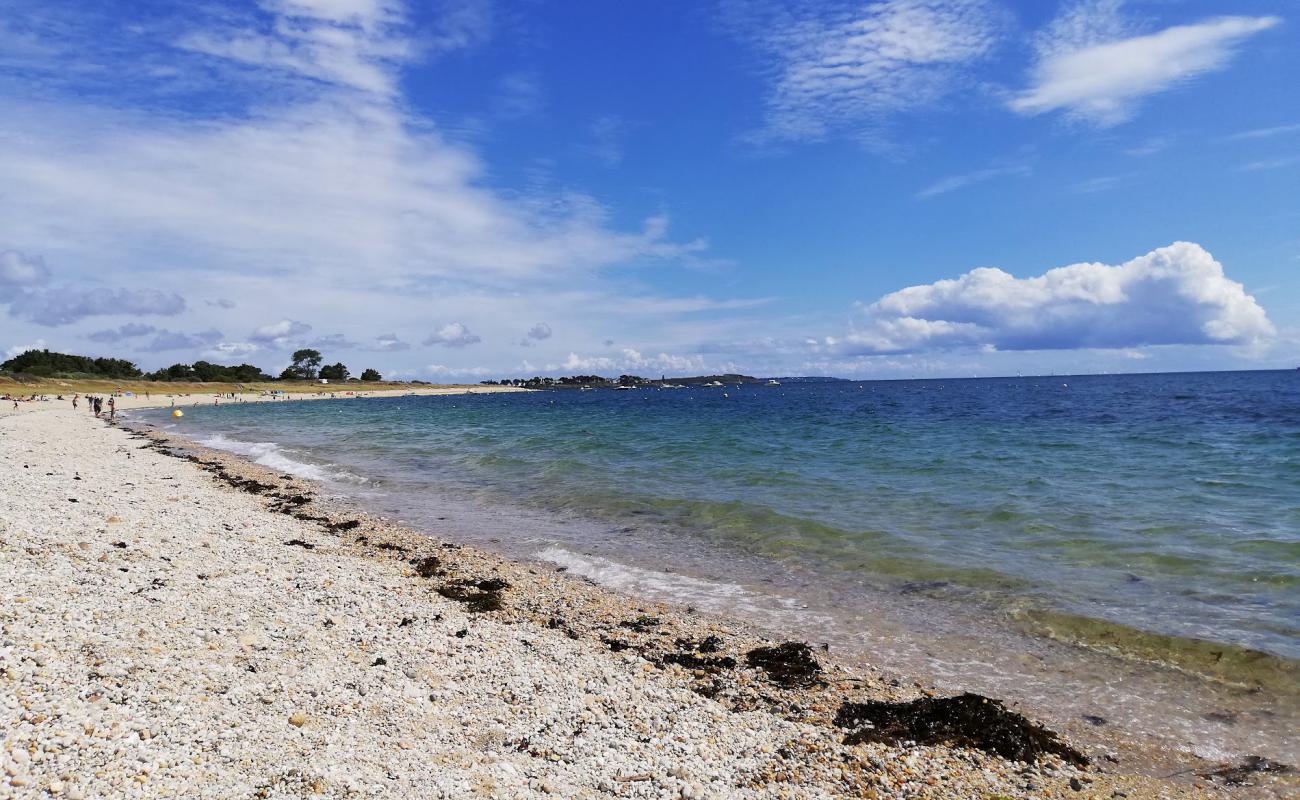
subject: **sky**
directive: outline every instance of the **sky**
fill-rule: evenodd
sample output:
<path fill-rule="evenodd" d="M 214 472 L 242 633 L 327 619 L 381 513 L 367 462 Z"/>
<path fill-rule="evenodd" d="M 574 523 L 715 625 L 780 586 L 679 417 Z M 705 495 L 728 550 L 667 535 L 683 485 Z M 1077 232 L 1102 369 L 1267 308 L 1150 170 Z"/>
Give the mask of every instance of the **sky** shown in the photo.
<path fill-rule="evenodd" d="M 812 375 L 877 378 L 1300 367 L 1300 5 L 1287 0 L 972 0 L 598 2 L 529 0 L 280 0 L 222 1 L 0 0 L 0 356 L 35 348 L 129 358 L 147 369 L 200 359 L 280 371 L 299 347 L 389 377 L 451 382 L 578 373 Z"/>

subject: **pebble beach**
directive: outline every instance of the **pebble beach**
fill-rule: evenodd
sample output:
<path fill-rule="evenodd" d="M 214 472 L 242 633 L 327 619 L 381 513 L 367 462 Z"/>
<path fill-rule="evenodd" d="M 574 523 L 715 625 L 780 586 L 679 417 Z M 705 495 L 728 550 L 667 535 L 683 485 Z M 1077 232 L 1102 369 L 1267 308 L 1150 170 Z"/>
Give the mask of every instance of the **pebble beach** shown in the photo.
<path fill-rule="evenodd" d="M 39 403 L 0 417 L 0 759 L 0 797 L 501 798 L 542 797 L 725 798 L 1287 797 L 1298 788 L 1293 775 L 1265 770 L 1238 781 L 1194 764 L 1175 775 L 1136 774 L 1100 743 L 1066 741 L 999 703 L 976 700 L 1033 741 L 1008 744 L 946 727 L 930 738 L 889 736 L 886 724 L 862 721 L 882 704 L 927 704 L 952 694 L 876 671 L 840 667 L 832 654 L 760 635 L 735 622 L 611 592 L 543 565 L 512 561 L 359 513 L 306 482 L 161 434 L 116 424 L 61 403 Z"/>

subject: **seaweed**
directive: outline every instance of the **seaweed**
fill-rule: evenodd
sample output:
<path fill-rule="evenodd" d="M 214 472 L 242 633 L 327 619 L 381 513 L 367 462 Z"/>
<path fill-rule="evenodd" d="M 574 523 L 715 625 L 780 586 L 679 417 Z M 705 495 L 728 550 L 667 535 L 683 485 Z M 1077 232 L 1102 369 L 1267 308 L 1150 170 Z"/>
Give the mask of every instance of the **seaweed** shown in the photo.
<path fill-rule="evenodd" d="M 632 620 L 626 620 L 619 623 L 620 626 L 640 633 L 647 632 L 659 626 L 661 622 L 659 618 L 647 615 L 642 615 Z"/>
<path fill-rule="evenodd" d="M 510 585 L 501 579 L 467 580 L 469 579 L 445 583 L 437 588 L 437 593 L 448 599 L 463 603 L 471 613 L 481 613 L 499 610 L 503 607 L 501 592 Z"/>
<path fill-rule="evenodd" d="M 1252 784 L 1250 779 L 1252 775 L 1261 774 L 1268 774 L 1285 775 L 1294 772 L 1293 767 L 1259 756 L 1252 755 L 1245 758 L 1237 765 L 1224 765 L 1214 770 L 1198 773 L 1199 777 L 1214 780 L 1222 780 L 1227 786 L 1248 786 Z"/>
<path fill-rule="evenodd" d="M 719 651 L 723 640 L 719 637 L 712 634 L 699 641 L 693 639 L 685 638 L 678 638 L 674 640 L 674 644 L 681 650 L 695 650 L 702 653 L 715 653 Z"/>
<path fill-rule="evenodd" d="M 821 674 L 821 666 L 812 655 L 809 647 L 806 643 L 794 642 L 786 642 L 773 647 L 761 647 L 753 649 L 746 654 L 746 662 L 749 666 L 764 669 L 771 681 L 787 688 L 798 688 L 811 686 L 818 682 Z"/>
<path fill-rule="evenodd" d="M 284 544 L 291 546 L 297 546 L 309 550 L 315 549 L 316 545 L 297 538 L 286 541 Z"/>
<path fill-rule="evenodd" d="M 361 525 L 360 521 L 356 520 L 348 520 L 346 521 L 330 523 L 326 526 L 330 532 L 338 533 L 353 530 Z"/>
<path fill-rule="evenodd" d="M 1087 766 L 1088 760 L 1083 754 L 1067 745 L 1052 731 L 1007 708 L 999 701 L 971 693 L 965 693 L 954 697 L 936 698 L 925 697 L 907 702 L 870 701 L 862 703 L 844 702 L 833 719 L 836 726 L 853 730 L 843 741 L 849 745 L 867 742 L 893 743 L 912 741 L 928 745 L 939 744 L 977 749 L 1012 761 L 1033 762 L 1046 754 L 1053 754 L 1080 766 Z"/>
<path fill-rule="evenodd" d="M 691 652 L 666 653 L 662 658 L 662 662 L 676 664 L 687 669 L 715 672 L 734 669 L 737 665 L 736 660 L 729 656 L 701 656 Z"/>
<path fill-rule="evenodd" d="M 414 567 L 417 575 L 422 578 L 431 578 L 436 576 L 442 574 L 440 559 L 435 556 L 424 556 L 426 557 L 412 559 L 408 562 Z"/>

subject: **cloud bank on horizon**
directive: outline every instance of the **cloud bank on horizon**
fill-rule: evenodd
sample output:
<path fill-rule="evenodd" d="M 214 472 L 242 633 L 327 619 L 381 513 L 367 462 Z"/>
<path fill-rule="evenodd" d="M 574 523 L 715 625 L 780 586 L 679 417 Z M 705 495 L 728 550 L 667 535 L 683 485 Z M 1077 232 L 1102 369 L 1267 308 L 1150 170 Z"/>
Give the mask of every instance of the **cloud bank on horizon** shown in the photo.
<path fill-rule="evenodd" d="M 617 108 L 618 96 L 582 105 L 549 88 L 570 65 L 525 44 L 552 27 L 484 0 L 443 0 L 431 9 L 401 0 L 250 0 L 220 8 L 106 10 L 78 2 L 15 2 L 22 13 L 0 24 L 0 97 L 13 112 L 0 130 L 0 345 L 10 350 L 39 343 L 67 351 L 134 357 L 151 367 L 179 360 L 250 361 L 278 373 L 294 348 L 311 347 L 394 376 L 466 379 L 542 372 L 965 373 L 973 366 L 1014 371 L 1013 364 L 1083 363 L 1109 368 L 1135 357 L 1171 353 L 1167 366 L 1273 364 L 1300 335 L 1300 284 L 1270 279 L 1300 248 L 1277 221 L 1270 252 L 1237 243 L 1214 216 L 1097 236 L 1090 253 L 1041 237 L 1043 253 L 1124 257 L 1186 238 L 1115 266 L 1080 262 L 1023 278 L 974 264 L 1002 262 L 995 250 L 964 251 L 962 241 L 986 241 L 990 230 L 958 227 L 909 241 L 904 233 L 937 217 L 980 218 L 981 198 L 1034 194 L 1024 213 L 1069 193 L 1093 204 L 1056 212 L 1097 215 L 1096 232 L 1116 228 L 1104 201 L 1124 187 L 1160 203 L 1162 182 L 1096 159 L 1109 173 L 1064 174 L 1075 154 L 1052 155 L 1053 141 L 1105 142 L 1159 103 L 1180 102 L 1254 58 L 1257 43 L 1293 35 L 1275 4 L 1262 0 L 1216 14 L 1209 0 L 1166 20 L 1120 0 L 1064 0 L 1044 22 L 1040 6 L 1004 0 L 720 1 L 694 33 L 699 55 L 733 62 L 708 81 L 691 74 L 698 160 L 677 141 L 682 88 L 665 81 L 662 106 L 648 77 L 638 106 Z M 1223 193 L 1260 191 L 1231 181 L 1281 181 L 1299 160 L 1300 103 L 1254 125 L 1203 137 L 1240 155 L 1223 178 L 1196 171 Z M 837 209 L 870 208 L 868 236 L 816 233 L 817 215 L 797 209 L 833 193 Z M 1113 148 L 1113 159 L 1160 161 L 1176 137 L 1145 129 Z M 741 186 L 770 170 L 781 188 L 729 189 L 720 203 L 702 182 Z M 985 154 L 966 141 L 983 126 L 1017 145 Z M 833 172 L 870 174 L 856 186 L 810 176 L 833 149 Z M 482 81 L 482 108 L 440 79 L 444 73 Z M 1272 320 L 1246 286 L 1272 292 L 1286 315 Z M 1229 240 L 1223 265 L 1201 243 Z M 790 195 L 787 214 L 764 209 Z M 571 141 L 554 134 L 572 119 Z"/>
<path fill-rule="evenodd" d="M 863 324 L 848 335 L 827 338 L 826 346 L 847 353 L 903 353 L 945 348 L 974 347 L 1014 350 L 1122 349 L 1155 345 L 1253 345 L 1274 336 L 1275 330 L 1264 311 L 1240 284 L 1227 278 L 1221 265 L 1198 244 L 1178 242 L 1116 266 L 1093 263 L 1076 264 L 1052 269 L 1039 276 L 1020 279 L 998 268 L 977 268 L 957 278 L 901 289 L 863 307 Z"/>

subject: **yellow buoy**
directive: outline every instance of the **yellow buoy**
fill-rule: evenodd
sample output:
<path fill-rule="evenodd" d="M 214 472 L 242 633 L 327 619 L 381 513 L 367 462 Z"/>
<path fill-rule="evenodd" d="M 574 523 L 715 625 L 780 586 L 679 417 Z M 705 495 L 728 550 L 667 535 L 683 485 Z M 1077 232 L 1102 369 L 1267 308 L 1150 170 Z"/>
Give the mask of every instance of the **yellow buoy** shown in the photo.
<path fill-rule="evenodd" d="M 172 410 L 172 416 L 176 418 L 184 417 L 183 411 L 179 409 Z"/>

